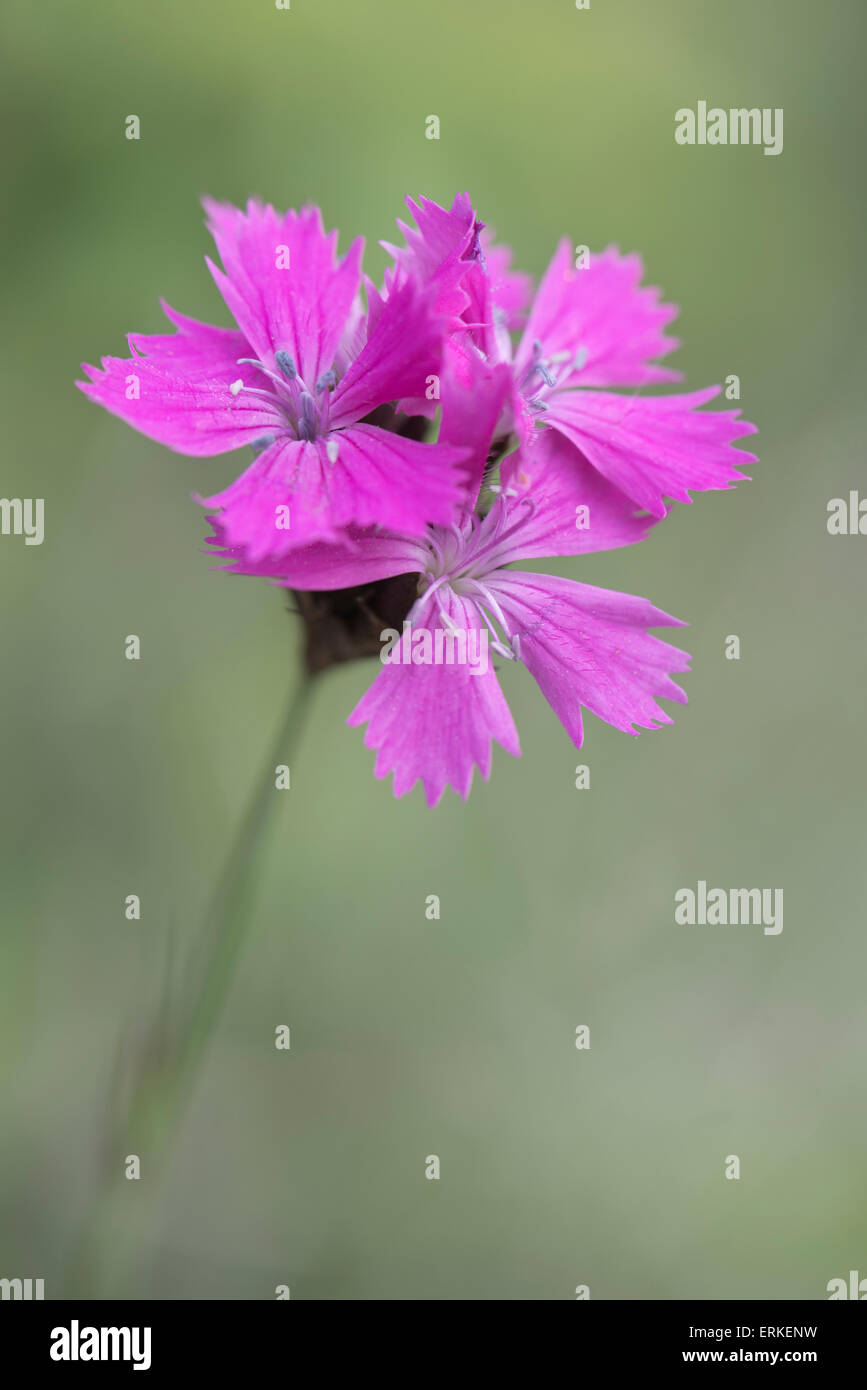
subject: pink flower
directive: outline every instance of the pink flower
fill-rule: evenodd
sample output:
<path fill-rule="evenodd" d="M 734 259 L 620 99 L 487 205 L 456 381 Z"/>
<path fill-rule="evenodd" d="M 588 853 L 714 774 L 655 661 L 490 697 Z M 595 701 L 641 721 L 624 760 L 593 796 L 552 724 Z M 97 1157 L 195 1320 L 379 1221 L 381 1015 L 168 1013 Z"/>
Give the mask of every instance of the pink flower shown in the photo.
<path fill-rule="evenodd" d="M 468 508 L 450 527 L 430 526 L 422 538 L 391 532 L 353 530 L 341 544 L 319 544 L 292 552 L 279 565 L 255 564 L 228 544 L 217 517 L 213 547 L 237 573 L 268 574 L 279 584 L 298 590 L 341 590 L 400 575 L 418 576 L 406 621 L 435 638 L 439 629 L 444 651 L 455 634 L 464 634 L 463 650 L 479 650 L 481 633 L 490 651 L 527 667 L 577 747 L 583 742 L 582 706 L 625 733 L 671 723 L 656 699 L 686 700 L 670 673 L 688 670 L 689 655 L 650 634 L 648 628 L 681 624 L 641 598 L 507 566 L 547 555 L 576 555 L 628 545 L 642 539 L 653 522 L 639 515 L 625 496 L 580 459 L 556 432 L 548 431 L 533 451 L 516 456 L 511 488 L 499 492 L 485 517 Z M 519 756 L 518 736 L 494 668 L 480 669 L 467 661 L 433 663 L 427 659 L 385 665 L 347 721 L 352 725 L 367 724 L 366 744 L 377 751 L 376 776 L 394 775 L 394 793 L 400 797 L 421 779 L 429 806 L 437 803 L 448 785 L 466 799 L 475 767 L 488 779 L 493 741 Z M 475 459 L 482 460 L 511 381 L 507 369 L 477 368 L 473 394 L 451 393 L 443 410 L 443 434 L 472 442 Z M 579 515 L 573 499 L 581 495 Z"/>
<path fill-rule="evenodd" d="M 480 226 L 464 194 L 448 213 L 423 199 L 420 210 L 411 203 L 420 231 L 403 228 L 409 246 L 401 252 L 391 248 L 399 269 L 411 264 L 421 280 L 441 272 L 441 266 L 464 265 L 459 285 L 470 302 L 451 325 L 452 370 L 458 373 L 469 356 L 480 352 L 489 363 L 511 363 L 514 382 L 496 434 L 515 432 L 522 445 L 532 449 L 548 428 L 559 432 L 572 446 L 576 463 L 583 458 L 639 505 L 658 517 L 666 515 L 665 497 L 690 503 L 689 490 L 726 489 L 741 479 L 740 465 L 756 461 L 754 455 L 733 449 L 734 440 L 757 431 L 737 410 L 705 414 L 698 409 L 719 394 L 720 386 L 681 395 L 648 397 L 613 393 L 609 387 L 636 387 L 680 380 L 680 373 L 656 362 L 679 344 L 663 331 L 677 314 L 677 307 L 661 303 L 658 289 L 640 287 L 644 269 L 638 255 L 623 256 L 611 247 L 576 270 L 569 242 L 563 239 L 541 283 L 516 349 L 510 335 L 523 306 L 523 281 L 508 270 L 510 253 L 504 248 L 487 248 L 475 232 L 479 256 L 455 255 Z M 580 473 L 563 481 L 574 492 Z M 512 469 L 507 459 L 502 476 L 508 482 Z M 423 411 L 424 402 L 412 401 L 413 410 Z M 486 274 L 485 255 L 495 273 Z M 453 304 L 458 290 L 451 284 Z"/>
<path fill-rule="evenodd" d="M 659 303 L 659 291 L 639 287 L 644 272 L 639 256 L 622 256 L 613 247 L 594 257 L 583 270 L 572 267 L 570 243 L 562 241 L 542 282 L 514 358 L 513 416 L 522 439 L 533 441 L 535 424 L 557 431 L 572 445 L 575 458 L 582 457 L 642 507 L 658 517 L 665 516 L 665 498 L 690 503 L 689 490 L 726 489 L 742 478 L 736 467 L 756 457 L 732 449 L 734 439 L 757 432 L 755 426 L 739 418 L 739 410 L 705 413 L 696 409 L 719 394 L 719 386 L 681 395 L 647 397 L 616 394 L 601 387 L 641 386 L 679 379 L 679 373 L 654 363 L 678 344 L 662 331 L 677 314 L 676 307 Z"/>
<path fill-rule="evenodd" d="M 258 457 L 233 483 L 211 497 L 212 550 L 233 573 L 265 576 L 294 591 L 306 625 L 308 671 L 361 655 L 380 654 L 383 666 L 347 721 L 364 727 L 379 778 L 392 774 L 397 796 L 421 781 L 430 806 L 450 787 L 466 798 L 475 769 L 489 777 L 494 742 L 519 756 L 518 735 L 489 654 L 527 668 L 577 748 L 584 742 L 583 710 L 630 734 L 672 722 L 659 700 L 686 701 L 673 676 L 688 670 L 689 656 L 650 631 L 682 624 L 641 598 L 522 568 L 544 556 L 577 556 L 636 543 L 667 513 L 667 498 L 689 503 L 691 491 L 731 487 L 753 456 L 733 447 L 756 428 L 733 411 L 701 410 L 720 389 L 648 397 L 637 393 L 680 378 L 660 361 L 678 344 L 666 332 L 677 311 L 643 282 L 642 262 L 611 247 L 585 263 L 562 241 L 535 295 L 462 193 L 447 210 L 426 199 L 408 202 L 413 224 L 398 222 L 404 245 L 384 244 L 393 259 L 380 291 L 365 278 L 366 309 L 361 298 L 361 241 L 340 260 L 315 208 L 284 214 L 252 201 L 245 212 L 207 200 L 206 208 L 223 267 L 209 266 L 237 327 L 216 329 L 166 309 L 174 334 L 130 337 L 131 359 L 104 359 L 81 389 L 150 437 L 188 454 L 209 455 L 252 444 Z M 441 409 L 436 443 L 424 438 Z"/>
<path fill-rule="evenodd" d="M 336 233 L 325 234 L 318 209 L 280 214 L 251 200 L 245 212 L 207 199 L 205 205 L 224 271 L 207 262 L 238 329 L 213 328 L 163 308 L 178 332 L 167 335 L 130 335 L 131 359 L 104 358 L 101 370 L 84 365 L 90 381 L 78 385 L 88 395 L 151 438 L 189 455 L 213 455 L 251 443 L 260 453 L 251 466 L 227 488 L 206 501 L 220 510 L 227 538 L 255 558 L 278 556 L 295 546 L 337 536 L 349 525 L 381 524 L 419 535 L 430 521 L 449 524 L 464 487 L 459 466 L 467 452 L 459 447 L 423 443 L 365 420 L 379 405 L 424 392 L 426 382 L 440 371 L 444 329 L 435 305 L 437 291 L 409 278 L 383 301 L 369 283 L 367 314 L 358 297 L 362 241 L 356 240 L 342 261 L 335 259 Z"/>

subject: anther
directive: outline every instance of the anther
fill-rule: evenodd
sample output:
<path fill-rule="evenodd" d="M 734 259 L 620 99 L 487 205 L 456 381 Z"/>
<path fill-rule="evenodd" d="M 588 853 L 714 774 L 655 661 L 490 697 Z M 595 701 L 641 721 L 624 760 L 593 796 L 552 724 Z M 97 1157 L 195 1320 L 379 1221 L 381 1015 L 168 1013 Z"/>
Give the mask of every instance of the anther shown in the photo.
<path fill-rule="evenodd" d="M 275 354 L 275 360 L 276 364 L 283 375 L 287 380 L 291 381 L 296 379 L 298 374 L 295 364 L 291 356 L 286 350 L 280 349 Z"/>
<path fill-rule="evenodd" d="M 478 262 L 483 269 L 487 269 L 481 241 L 481 232 L 485 226 L 483 222 L 475 220 L 473 230 L 473 238 L 469 254 L 469 260 Z"/>
<path fill-rule="evenodd" d="M 328 369 L 319 379 L 316 383 L 315 388 L 316 392 L 319 393 L 324 390 L 332 390 L 336 385 L 336 375 L 333 369 Z"/>
<path fill-rule="evenodd" d="M 314 441 L 316 434 L 317 418 L 315 404 L 312 396 L 307 391 L 301 391 L 300 396 L 301 416 L 298 422 L 297 429 L 299 439 L 309 442 Z"/>
<path fill-rule="evenodd" d="M 247 364 L 251 365 L 281 388 L 284 386 L 284 378 L 276 374 L 267 368 L 259 359 L 246 358 L 237 359 L 238 365 Z"/>

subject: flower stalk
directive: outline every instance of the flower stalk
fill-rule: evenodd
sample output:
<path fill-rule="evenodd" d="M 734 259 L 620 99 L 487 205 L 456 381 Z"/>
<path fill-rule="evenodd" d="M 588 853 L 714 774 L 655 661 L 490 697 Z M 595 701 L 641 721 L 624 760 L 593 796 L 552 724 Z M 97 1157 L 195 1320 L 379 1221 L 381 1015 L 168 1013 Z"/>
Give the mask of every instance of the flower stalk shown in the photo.
<path fill-rule="evenodd" d="M 146 1202 L 136 1203 L 132 1214 L 123 1198 L 127 1178 L 126 1165 L 130 1157 L 138 1156 L 152 1195 L 219 1021 L 252 919 L 255 874 L 275 798 L 275 765 L 287 762 L 299 743 L 315 677 L 304 671 L 291 697 L 226 861 L 217 880 L 189 959 L 180 1002 L 176 1010 L 162 1008 L 151 1021 L 128 1070 L 120 1061 L 114 1076 L 102 1146 L 102 1170 L 99 1186 L 85 1220 L 73 1264 L 71 1284 L 78 1297 L 97 1297 L 105 1279 L 103 1261 L 109 1236 L 115 1246 L 116 1226 L 131 1214 L 135 1235 L 144 1230 Z"/>

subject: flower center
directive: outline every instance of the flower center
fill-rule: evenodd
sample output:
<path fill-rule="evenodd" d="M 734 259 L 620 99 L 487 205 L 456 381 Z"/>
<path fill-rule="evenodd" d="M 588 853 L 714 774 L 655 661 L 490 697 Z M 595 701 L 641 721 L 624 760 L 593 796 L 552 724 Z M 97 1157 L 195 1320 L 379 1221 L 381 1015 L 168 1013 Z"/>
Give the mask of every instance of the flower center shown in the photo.
<path fill-rule="evenodd" d="M 568 350 L 563 350 L 545 357 L 541 341 L 537 339 L 533 342 L 531 359 L 519 383 L 519 389 L 526 398 L 530 407 L 539 412 L 547 410 L 546 397 L 552 391 L 564 385 L 574 372 L 582 370 L 587 360 L 587 348 L 581 347 L 574 353 Z"/>
<path fill-rule="evenodd" d="M 419 579 L 420 593 L 406 617 L 413 624 L 429 607 L 437 591 L 447 585 L 456 596 L 469 600 L 490 634 L 490 645 L 493 651 L 508 660 L 521 661 L 519 634 L 511 632 L 500 604 L 486 581 L 487 577 L 507 563 L 510 557 L 507 547 L 509 537 L 525 518 L 524 507 L 534 505 L 528 497 L 517 504 L 521 515 L 508 526 L 510 502 L 505 496 L 498 499 L 488 516 L 483 519 L 474 514 L 448 528 L 431 527 L 426 539 L 429 553 L 426 569 Z M 440 617 L 448 627 L 453 621 L 444 609 L 440 608 Z"/>
<path fill-rule="evenodd" d="M 232 396 L 238 396 L 241 392 L 264 400 L 274 409 L 276 429 L 273 433 L 264 435 L 253 441 L 253 447 L 259 450 L 265 448 L 279 436 L 287 435 L 299 441 L 311 442 L 328 433 L 330 416 L 330 393 L 337 384 L 336 374 L 331 368 L 322 375 L 311 390 L 300 376 L 291 355 L 282 348 L 273 355 L 278 372 L 273 371 L 257 359 L 238 359 L 238 365 L 250 364 L 273 383 L 271 390 L 247 385 L 240 379 L 229 386 Z"/>

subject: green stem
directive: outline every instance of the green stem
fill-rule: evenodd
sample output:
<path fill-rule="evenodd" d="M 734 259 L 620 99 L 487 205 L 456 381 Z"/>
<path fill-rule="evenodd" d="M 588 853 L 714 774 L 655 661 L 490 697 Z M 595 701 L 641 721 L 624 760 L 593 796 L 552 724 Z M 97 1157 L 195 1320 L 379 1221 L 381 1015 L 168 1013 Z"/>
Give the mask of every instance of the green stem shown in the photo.
<path fill-rule="evenodd" d="M 174 1072 L 180 1102 L 193 1077 L 221 1012 L 250 919 L 249 908 L 258 847 L 276 794 L 274 777 L 277 764 L 287 764 L 302 730 L 312 687 L 312 678 L 304 674 L 296 688 L 269 754 L 262 776 L 239 829 L 235 844 L 216 887 L 203 925 L 202 936 L 207 954 L 205 967 L 196 973 L 200 983 L 181 1033 L 182 1041 L 176 1057 Z"/>
<path fill-rule="evenodd" d="M 78 1296 L 95 1296 L 87 1291 L 97 1284 L 98 1253 L 105 1228 L 120 1214 L 120 1193 L 125 1184 L 123 1161 L 128 1151 L 139 1154 L 151 1180 L 158 1175 L 220 1016 L 250 922 L 256 864 L 269 814 L 276 798 L 275 769 L 278 764 L 288 764 L 302 730 L 314 679 L 305 673 L 295 689 L 206 912 L 197 945 L 198 963 L 193 960 L 180 1016 L 167 1037 L 163 1019 L 157 1021 L 140 1058 L 138 1074 L 133 1080 L 129 1104 L 122 1118 L 111 1120 L 106 1146 L 107 1169 L 83 1230 L 80 1247 L 74 1260 L 73 1291 Z"/>

